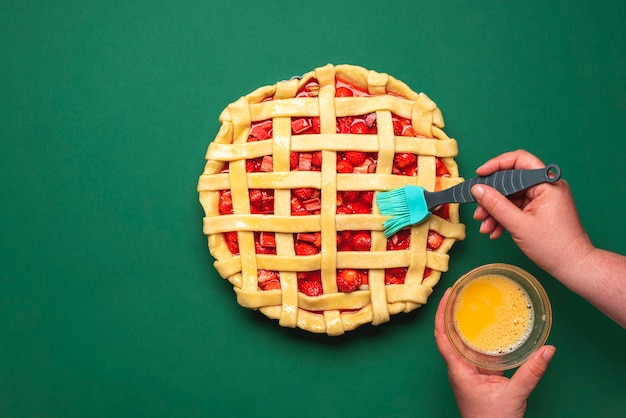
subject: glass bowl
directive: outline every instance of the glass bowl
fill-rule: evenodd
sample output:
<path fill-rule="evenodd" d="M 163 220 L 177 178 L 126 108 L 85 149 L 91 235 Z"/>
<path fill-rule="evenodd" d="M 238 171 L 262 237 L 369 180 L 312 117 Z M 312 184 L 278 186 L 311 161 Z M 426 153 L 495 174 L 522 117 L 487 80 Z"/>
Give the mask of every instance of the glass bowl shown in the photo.
<path fill-rule="evenodd" d="M 552 322 L 552 315 L 551 306 L 546 292 L 537 280 L 529 273 L 515 266 L 501 263 L 482 265 L 470 271 L 459 278 L 452 288 L 445 307 L 444 319 L 446 332 L 451 344 L 460 355 L 471 363 L 483 369 L 496 370 L 505 370 L 517 367 L 530 357 L 537 349 L 544 345 L 548 337 Z M 468 338 L 463 338 L 455 319 L 455 313 L 457 309 L 462 309 L 456 303 L 462 291 L 471 283 L 477 279 L 488 275 L 503 276 L 516 282 L 528 295 L 529 306 L 532 310 L 532 315 L 526 332 L 527 338 L 521 338 L 507 349 L 478 349 L 476 344 L 470 344 Z M 484 319 L 467 315 L 476 315 L 475 311 L 465 309 L 464 319 L 476 322 Z M 482 294 L 474 292 L 474 294 L 482 298 Z M 507 305 L 506 296 L 503 301 L 503 305 Z M 499 313 L 497 317 L 501 318 L 505 316 Z M 513 303 L 509 299 L 509 304 Z"/>

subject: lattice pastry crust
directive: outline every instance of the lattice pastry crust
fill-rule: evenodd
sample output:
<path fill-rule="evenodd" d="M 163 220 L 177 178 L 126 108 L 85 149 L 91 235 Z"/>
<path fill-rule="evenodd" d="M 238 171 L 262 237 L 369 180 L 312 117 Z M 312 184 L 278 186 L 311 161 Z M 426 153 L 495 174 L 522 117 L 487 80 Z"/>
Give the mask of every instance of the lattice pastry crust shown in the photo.
<path fill-rule="evenodd" d="M 205 216 L 203 225 L 216 270 L 233 285 L 239 305 L 258 310 L 284 327 L 298 327 L 312 332 L 339 335 L 366 323 L 376 325 L 389 321 L 390 315 L 411 311 L 426 303 L 433 287 L 448 268 L 449 251 L 455 241 L 465 238 L 465 226 L 460 223 L 458 205 L 445 205 L 425 222 L 402 231 L 387 240 L 383 235 L 382 218 L 377 209 L 373 193 L 413 184 L 432 190 L 447 188 L 462 181 L 454 158 L 457 154 L 457 142 L 444 134 L 442 113 L 424 93 L 417 94 L 402 82 L 389 75 L 354 66 L 329 64 L 296 78 L 260 88 L 231 104 L 220 114 L 221 128 L 206 154 L 207 163 L 198 183 L 198 189 Z"/>

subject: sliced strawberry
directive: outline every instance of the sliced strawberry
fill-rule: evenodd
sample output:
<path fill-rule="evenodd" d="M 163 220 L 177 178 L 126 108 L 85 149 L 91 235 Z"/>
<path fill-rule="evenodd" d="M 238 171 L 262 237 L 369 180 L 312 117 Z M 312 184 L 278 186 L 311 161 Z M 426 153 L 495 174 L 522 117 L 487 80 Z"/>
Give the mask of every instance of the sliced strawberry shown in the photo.
<path fill-rule="evenodd" d="M 318 134 L 320 133 L 320 118 L 318 117 L 313 117 L 312 119 L 311 117 L 312 129 L 313 133 Z"/>
<path fill-rule="evenodd" d="M 362 202 L 358 201 L 356 202 L 348 203 L 345 205 L 350 212 L 350 213 L 355 214 L 370 214 L 372 211 L 371 206 L 369 206 Z"/>
<path fill-rule="evenodd" d="M 394 114 L 392 116 L 392 121 L 394 125 L 394 134 L 398 136 L 403 134 L 404 129 L 407 127 L 412 125 L 411 119 L 402 117 L 398 115 Z M 399 131 L 395 130 L 397 125 L 400 129 Z"/>
<path fill-rule="evenodd" d="M 352 212 L 350 208 L 346 205 L 339 205 L 341 206 L 337 206 L 336 214 L 342 215 L 351 214 L 352 214 Z"/>
<path fill-rule="evenodd" d="M 317 281 L 321 283 L 321 271 L 319 270 L 314 270 L 316 271 L 297 272 L 297 280 L 313 281 Z"/>
<path fill-rule="evenodd" d="M 409 248 L 410 242 L 410 230 L 402 230 L 388 238 L 387 243 L 387 250 L 405 250 Z"/>
<path fill-rule="evenodd" d="M 369 94 L 367 90 L 367 87 L 365 90 L 356 86 L 352 83 L 346 82 L 339 78 L 337 78 L 336 81 L 336 88 L 343 87 L 345 87 L 352 91 L 352 95 L 355 96 L 369 96 Z"/>
<path fill-rule="evenodd" d="M 392 121 L 393 125 L 394 133 L 395 136 L 402 136 L 402 135 L 404 128 L 402 123 L 398 120 L 394 118 Z"/>
<path fill-rule="evenodd" d="M 291 151 L 293 152 L 290 152 L 290 168 L 291 170 L 295 170 L 298 168 L 299 158 L 299 153 L 295 152 Z"/>
<path fill-rule="evenodd" d="M 352 238 L 352 231 L 350 230 L 341 230 L 343 231 L 338 231 L 337 234 L 338 243 L 342 242 L 349 243 L 351 243 L 350 242 Z"/>
<path fill-rule="evenodd" d="M 302 200 L 306 200 L 311 198 L 313 195 L 314 189 L 310 188 L 298 188 L 292 190 L 293 195 L 298 198 Z"/>
<path fill-rule="evenodd" d="M 369 251 L 371 247 L 371 235 L 369 231 L 355 231 L 352 236 L 351 242 L 352 246 L 355 251 Z"/>
<path fill-rule="evenodd" d="M 386 272 L 385 275 L 385 285 L 404 284 L 405 280 L 405 275 L 396 275 L 390 274 Z"/>
<path fill-rule="evenodd" d="M 232 195 L 230 190 L 222 190 L 219 197 L 218 210 L 220 215 L 231 214 L 233 213 Z"/>
<path fill-rule="evenodd" d="M 279 273 L 275 271 L 260 269 L 258 271 L 258 285 L 261 290 L 272 290 L 281 288 L 280 281 Z"/>
<path fill-rule="evenodd" d="M 256 172 L 260 171 L 261 166 L 263 158 L 261 157 L 256 157 L 258 158 L 250 159 L 246 160 L 246 171 L 249 172 Z"/>
<path fill-rule="evenodd" d="M 263 206 L 262 210 L 264 214 L 269 214 L 274 212 L 274 190 L 264 190 L 262 191 L 263 197 Z"/>
<path fill-rule="evenodd" d="M 269 270 L 261 269 L 259 269 L 257 274 L 258 278 L 258 283 L 264 283 L 273 280 L 278 280 L 279 276 L 278 272 Z"/>
<path fill-rule="evenodd" d="M 449 174 L 450 174 L 448 169 L 441 158 L 437 157 L 436 160 L 436 173 L 437 177 L 449 176 Z"/>
<path fill-rule="evenodd" d="M 239 252 L 238 241 L 238 237 L 237 232 L 231 231 L 223 233 L 226 243 L 227 246 L 231 253 L 235 255 L 240 253 Z"/>
<path fill-rule="evenodd" d="M 351 243 L 348 241 L 343 241 L 337 245 L 337 251 L 353 251 L 353 249 Z"/>
<path fill-rule="evenodd" d="M 337 119 L 337 133 L 350 133 L 350 128 L 353 122 L 353 117 L 340 117 L 338 118 Z"/>
<path fill-rule="evenodd" d="M 262 190 L 258 189 L 250 189 L 249 192 L 250 205 L 256 208 L 262 208 L 264 203 L 263 200 L 263 194 Z"/>
<path fill-rule="evenodd" d="M 259 283 L 259 288 L 262 290 L 277 290 L 281 289 L 280 279 L 273 279 L 275 280 L 270 280 L 263 283 Z"/>
<path fill-rule="evenodd" d="M 319 249 L 315 247 L 316 246 L 306 243 L 302 242 L 298 242 L 294 244 L 295 255 L 304 256 L 314 255 L 318 253 Z"/>
<path fill-rule="evenodd" d="M 430 277 L 432 270 L 430 268 L 426 267 L 424 270 L 423 278 L 425 279 Z"/>
<path fill-rule="evenodd" d="M 408 136 L 413 137 L 418 136 L 413 127 L 409 125 L 404 129 L 403 136 Z"/>
<path fill-rule="evenodd" d="M 359 191 L 351 191 L 347 190 L 349 191 L 342 191 L 338 193 L 340 195 L 342 202 L 347 202 L 345 203 L 353 202 L 357 201 L 359 198 L 361 194 Z"/>
<path fill-rule="evenodd" d="M 360 193 L 360 200 L 366 205 L 371 207 L 373 200 L 374 196 L 374 192 L 372 191 L 365 191 Z"/>
<path fill-rule="evenodd" d="M 335 95 L 337 97 L 351 97 L 354 95 L 353 94 L 352 90 L 347 87 L 341 86 L 336 88 Z"/>
<path fill-rule="evenodd" d="M 435 231 L 431 230 L 429 230 L 427 240 L 427 248 L 431 250 L 437 250 L 441 245 L 443 243 L 444 237 L 440 234 Z"/>
<path fill-rule="evenodd" d="M 251 208 L 251 213 L 258 214 L 266 214 L 273 213 L 274 205 L 274 190 L 250 189 L 249 192 L 249 196 Z"/>
<path fill-rule="evenodd" d="M 361 286 L 370 284 L 369 283 L 369 277 L 368 270 L 361 270 L 359 271 L 362 282 Z"/>
<path fill-rule="evenodd" d="M 346 151 L 345 154 L 346 160 L 350 162 L 353 166 L 358 166 L 364 163 L 368 155 L 364 152 L 356 151 Z"/>
<path fill-rule="evenodd" d="M 306 280 L 298 280 L 298 290 L 308 296 L 314 297 L 319 296 L 323 294 L 323 290 L 322 283 L 318 281 Z"/>
<path fill-rule="evenodd" d="M 339 160 L 337 163 L 337 168 L 336 166 L 337 173 L 352 173 L 353 171 L 353 166 L 349 161 L 343 160 Z"/>
<path fill-rule="evenodd" d="M 361 274 L 357 270 L 349 269 L 338 270 L 338 272 L 336 280 L 339 291 L 344 292 L 351 292 L 357 290 L 361 286 L 362 282 Z"/>
<path fill-rule="evenodd" d="M 408 167 L 416 165 L 417 159 L 416 155 L 411 153 L 397 153 L 394 157 L 394 165 L 401 169 L 404 169 Z"/>
<path fill-rule="evenodd" d="M 369 128 L 365 122 L 366 121 L 361 120 L 354 122 L 350 127 L 350 133 L 355 134 L 367 134 L 371 132 L 370 127 Z"/>
<path fill-rule="evenodd" d="M 405 267 L 396 267 L 394 268 L 389 268 L 385 270 L 385 273 L 390 275 L 397 276 L 402 276 L 406 275 L 407 271 L 407 268 Z"/>
<path fill-rule="evenodd" d="M 322 155 L 321 151 L 317 151 L 312 153 L 311 164 L 314 167 L 321 167 L 322 163 Z"/>

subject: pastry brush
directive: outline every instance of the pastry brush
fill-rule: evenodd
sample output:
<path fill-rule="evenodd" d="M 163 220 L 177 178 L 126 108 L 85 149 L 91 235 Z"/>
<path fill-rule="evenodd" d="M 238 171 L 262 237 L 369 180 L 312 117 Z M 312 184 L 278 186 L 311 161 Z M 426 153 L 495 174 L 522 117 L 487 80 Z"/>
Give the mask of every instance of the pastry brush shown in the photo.
<path fill-rule="evenodd" d="M 405 186 L 401 188 L 389 191 L 377 193 L 376 202 L 382 215 L 391 217 L 384 221 L 383 225 L 385 229 L 384 234 L 389 237 L 404 227 L 422 222 L 431 215 L 433 210 L 444 203 L 466 203 L 477 202 L 470 191 L 475 184 L 484 184 L 494 188 L 504 195 L 507 196 L 544 182 L 555 183 L 561 176 L 561 171 L 558 165 L 550 164 L 544 168 L 528 170 L 504 170 L 495 172 L 488 176 L 474 177 L 452 187 L 438 192 L 430 192 L 419 186 Z"/>

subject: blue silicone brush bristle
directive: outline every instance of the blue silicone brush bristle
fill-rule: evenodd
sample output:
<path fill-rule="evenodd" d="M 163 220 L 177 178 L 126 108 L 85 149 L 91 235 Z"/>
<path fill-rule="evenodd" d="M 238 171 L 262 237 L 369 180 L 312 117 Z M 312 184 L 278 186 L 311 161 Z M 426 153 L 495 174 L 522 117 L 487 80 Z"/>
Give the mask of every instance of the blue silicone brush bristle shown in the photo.
<path fill-rule="evenodd" d="M 383 225 L 385 229 L 384 235 L 388 238 L 403 228 L 410 225 L 416 224 L 426 218 L 431 212 L 428 210 L 424 196 L 424 189 L 417 186 L 406 186 L 401 188 L 385 192 L 379 192 L 376 197 L 376 202 L 382 215 L 391 217 L 384 221 Z"/>

